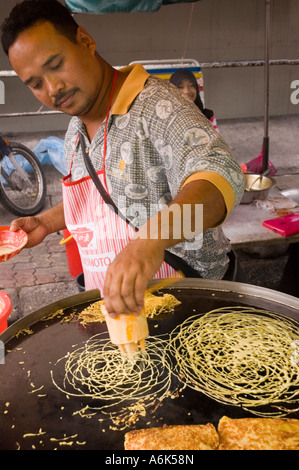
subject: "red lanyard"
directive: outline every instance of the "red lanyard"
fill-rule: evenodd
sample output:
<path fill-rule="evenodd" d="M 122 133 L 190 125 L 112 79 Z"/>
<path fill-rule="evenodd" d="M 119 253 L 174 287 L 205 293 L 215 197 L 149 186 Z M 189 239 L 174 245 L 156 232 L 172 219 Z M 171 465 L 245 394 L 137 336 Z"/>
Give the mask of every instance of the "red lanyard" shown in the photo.
<path fill-rule="evenodd" d="M 107 146 L 107 140 L 108 122 L 112 99 L 116 83 L 117 75 L 117 70 L 115 70 L 114 75 L 112 86 L 110 94 L 107 112 L 105 125 L 104 138 L 103 159 L 103 167 L 104 179 L 105 177 L 105 162 Z M 70 172 L 71 174 L 71 169 L 72 167 L 75 150 L 73 151 L 70 168 Z M 75 149 L 76 149 L 79 137 L 79 132 L 78 134 L 75 143 Z M 106 185 L 106 180 L 105 182 L 105 187 Z"/>
<path fill-rule="evenodd" d="M 107 135 L 108 121 L 111 105 L 111 103 L 115 86 L 116 85 L 117 73 L 117 69 L 116 71 L 115 69 L 113 82 L 109 99 L 109 101 L 106 119 L 105 128 L 104 139 L 103 158 L 103 168 L 104 180 L 105 178 L 105 162 L 107 146 Z M 106 185 L 106 179 L 105 181 L 105 187 Z"/>

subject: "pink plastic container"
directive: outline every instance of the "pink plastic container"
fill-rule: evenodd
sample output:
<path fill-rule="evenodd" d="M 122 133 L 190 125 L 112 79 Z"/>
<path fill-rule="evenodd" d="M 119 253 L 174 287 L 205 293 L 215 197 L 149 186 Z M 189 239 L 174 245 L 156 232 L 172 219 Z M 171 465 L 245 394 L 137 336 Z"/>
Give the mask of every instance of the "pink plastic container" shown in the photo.
<path fill-rule="evenodd" d="M 299 212 L 294 212 L 296 213 L 289 214 L 275 218 L 263 221 L 263 226 L 267 227 L 285 237 L 291 236 L 295 234 L 299 233 Z"/>
<path fill-rule="evenodd" d="M 0 334 L 6 330 L 7 326 L 7 320 L 8 318 L 11 313 L 12 308 L 11 301 L 9 296 L 6 292 L 2 291 L 0 291 Z"/>

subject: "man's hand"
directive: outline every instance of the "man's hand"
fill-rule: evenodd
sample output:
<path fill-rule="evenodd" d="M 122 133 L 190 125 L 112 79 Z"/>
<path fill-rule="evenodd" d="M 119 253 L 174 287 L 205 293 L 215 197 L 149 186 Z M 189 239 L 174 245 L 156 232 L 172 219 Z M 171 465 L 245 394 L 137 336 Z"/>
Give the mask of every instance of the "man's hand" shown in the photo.
<path fill-rule="evenodd" d="M 48 229 L 42 223 L 38 217 L 32 216 L 34 217 L 25 217 L 13 220 L 10 226 L 10 230 L 15 231 L 19 229 L 23 230 L 27 233 L 28 237 L 28 241 L 25 247 L 30 248 L 37 245 L 41 243 L 48 234 Z"/>
<path fill-rule="evenodd" d="M 64 213 L 63 207 L 63 203 L 59 203 L 58 205 L 54 206 L 48 210 L 36 216 L 19 218 L 12 221 L 10 227 L 11 231 L 16 231 L 20 229 L 24 230 L 28 235 L 28 241 L 25 248 L 30 248 L 35 246 L 41 243 L 48 234 L 56 232 L 65 228 Z"/>
<path fill-rule="evenodd" d="M 140 313 L 144 305 L 144 293 L 149 281 L 152 280 L 162 263 L 164 258 L 164 245 L 157 240 L 150 240 L 134 239 L 119 253 L 108 269 L 105 281 L 103 295 L 104 293 L 105 305 L 106 309 L 109 314 L 114 317 L 122 313 Z"/>

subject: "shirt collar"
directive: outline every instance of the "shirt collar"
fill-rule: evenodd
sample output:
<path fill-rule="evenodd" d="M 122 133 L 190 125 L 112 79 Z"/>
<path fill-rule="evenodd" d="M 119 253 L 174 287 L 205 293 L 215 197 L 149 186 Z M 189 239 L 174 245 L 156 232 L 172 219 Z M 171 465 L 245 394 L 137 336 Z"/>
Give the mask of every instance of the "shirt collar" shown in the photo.
<path fill-rule="evenodd" d="M 143 89 L 146 81 L 150 75 L 144 68 L 141 64 L 133 64 L 126 67 L 120 69 L 121 72 L 129 73 L 124 83 L 117 96 L 116 100 L 113 105 L 111 112 L 113 114 L 118 114 L 122 115 L 127 113 L 131 105 L 136 97 Z"/>

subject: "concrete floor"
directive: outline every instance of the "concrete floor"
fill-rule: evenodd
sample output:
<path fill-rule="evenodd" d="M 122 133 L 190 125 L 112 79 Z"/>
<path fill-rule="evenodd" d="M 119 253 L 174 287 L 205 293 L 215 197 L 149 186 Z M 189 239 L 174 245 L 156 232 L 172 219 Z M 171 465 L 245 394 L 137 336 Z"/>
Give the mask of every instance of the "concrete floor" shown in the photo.
<path fill-rule="evenodd" d="M 279 174 L 294 173 L 299 173 L 299 148 L 298 144 L 299 128 L 299 115 L 291 115 L 289 116 L 281 116 L 271 117 L 269 121 L 269 159 L 275 166 Z M 239 163 L 245 163 L 258 156 L 261 150 L 264 134 L 264 123 L 262 118 L 257 119 L 227 120 L 218 122 L 220 131 L 232 150 L 236 158 Z"/>

